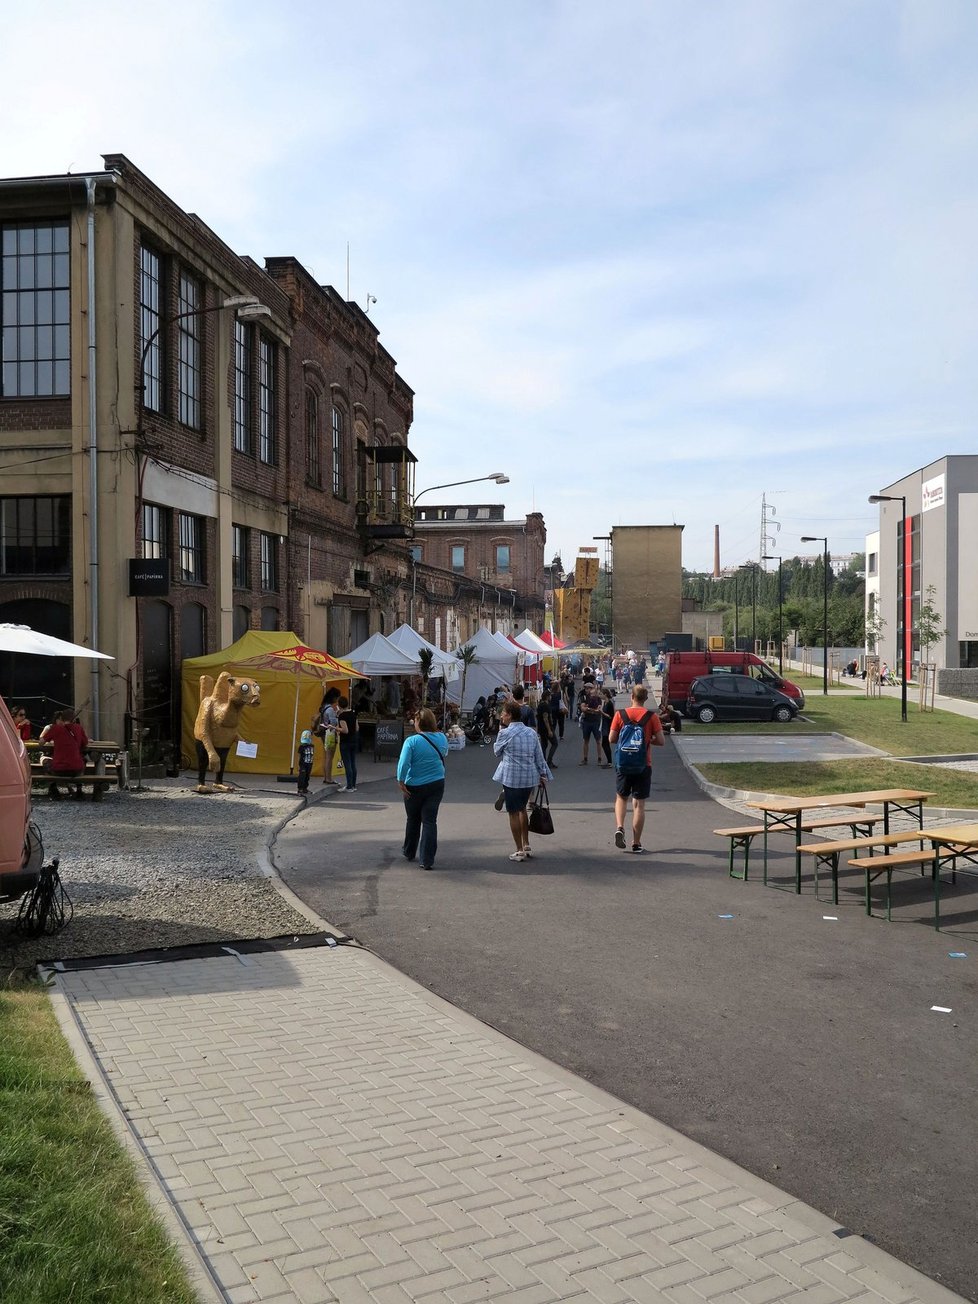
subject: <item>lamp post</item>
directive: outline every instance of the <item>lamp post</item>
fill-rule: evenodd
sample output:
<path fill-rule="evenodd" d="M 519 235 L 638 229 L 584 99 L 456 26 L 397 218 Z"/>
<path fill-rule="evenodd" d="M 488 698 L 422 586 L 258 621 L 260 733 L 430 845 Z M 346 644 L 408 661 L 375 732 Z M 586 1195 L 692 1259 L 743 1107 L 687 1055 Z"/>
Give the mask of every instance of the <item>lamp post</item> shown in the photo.
<path fill-rule="evenodd" d="M 828 584 L 829 564 L 828 541 L 826 536 L 801 536 L 801 542 L 823 542 L 823 695 L 828 695 L 828 671 L 827 658 L 828 636 Z"/>
<path fill-rule="evenodd" d="M 756 652 L 757 639 L 756 638 L 756 590 L 757 572 L 759 568 L 759 563 L 755 562 L 749 562 L 743 564 L 742 568 L 748 569 L 751 575 L 751 601 L 752 623 L 752 651 Z"/>
<path fill-rule="evenodd" d="M 414 495 L 412 508 L 424 494 L 438 490 L 485 481 L 493 481 L 498 485 L 509 483 L 509 477 L 503 473 L 490 473 L 483 476 L 455 482 L 429 486 Z M 415 623 L 417 550 L 412 547 L 412 584 L 410 614 L 410 624 L 414 629 Z"/>
<path fill-rule="evenodd" d="M 783 563 L 783 557 L 765 554 L 762 560 L 776 560 L 778 564 L 778 580 L 779 614 L 778 630 L 779 634 L 778 647 L 778 665 L 779 675 L 783 675 L 783 587 L 782 583 Z"/>
<path fill-rule="evenodd" d="M 738 651 L 739 631 L 739 571 L 735 571 L 733 578 L 734 580 L 734 590 L 735 606 L 733 628 L 733 650 Z"/>
<path fill-rule="evenodd" d="M 909 632 L 909 623 L 906 618 L 906 599 L 907 515 L 905 495 L 871 495 L 868 500 L 872 505 L 887 502 L 899 502 L 901 506 L 901 520 L 903 536 L 899 557 L 899 584 L 897 629 L 901 684 L 901 721 L 907 723 L 907 660 L 906 651 Z"/>

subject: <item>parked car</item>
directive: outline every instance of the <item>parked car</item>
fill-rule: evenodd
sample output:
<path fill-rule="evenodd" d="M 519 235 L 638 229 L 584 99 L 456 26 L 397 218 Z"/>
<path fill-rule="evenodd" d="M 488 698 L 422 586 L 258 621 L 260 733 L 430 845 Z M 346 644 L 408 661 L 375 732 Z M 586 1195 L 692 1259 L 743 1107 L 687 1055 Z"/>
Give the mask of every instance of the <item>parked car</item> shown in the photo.
<path fill-rule="evenodd" d="M 795 701 L 798 711 L 805 708 L 805 697 L 803 691 L 791 681 L 781 676 L 758 656 L 748 652 L 681 651 L 668 653 L 666 660 L 660 699 L 679 709 L 683 709 L 693 680 L 700 677 L 723 673 L 748 675 L 787 695 Z"/>
<path fill-rule="evenodd" d="M 796 700 L 765 682 L 746 675 L 722 672 L 698 677 L 691 683 L 685 709 L 686 715 L 706 724 L 716 721 L 764 720 L 788 722 L 798 714 L 798 705 Z"/>

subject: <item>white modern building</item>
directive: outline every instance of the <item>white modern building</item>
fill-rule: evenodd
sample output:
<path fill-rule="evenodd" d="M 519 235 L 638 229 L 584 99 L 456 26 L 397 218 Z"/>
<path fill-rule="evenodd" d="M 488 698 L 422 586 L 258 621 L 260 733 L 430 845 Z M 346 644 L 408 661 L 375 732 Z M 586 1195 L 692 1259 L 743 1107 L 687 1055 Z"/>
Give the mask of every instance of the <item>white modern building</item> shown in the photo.
<path fill-rule="evenodd" d="M 936 460 L 879 490 L 880 525 L 878 533 L 867 536 L 867 615 L 872 600 L 886 622 L 878 645 L 880 656 L 896 670 L 900 665 L 899 649 L 904 648 L 908 673 L 924 658 L 947 672 L 944 690 L 963 696 L 978 696 L 978 455 L 952 455 Z M 921 606 L 930 601 L 945 632 L 929 646 L 921 647 L 918 625 Z M 875 555 L 878 575 L 873 578 L 870 557 Z M 901 571 L 905 576 L 905 588 L 901 588 Z"/>

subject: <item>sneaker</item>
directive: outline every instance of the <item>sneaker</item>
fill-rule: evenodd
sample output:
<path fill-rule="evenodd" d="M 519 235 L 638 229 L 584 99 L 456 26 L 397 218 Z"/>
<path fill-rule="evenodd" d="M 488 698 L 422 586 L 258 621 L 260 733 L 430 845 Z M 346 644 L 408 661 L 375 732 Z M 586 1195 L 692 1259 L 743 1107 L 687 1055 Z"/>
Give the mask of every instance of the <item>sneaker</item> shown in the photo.
<path fill-rule="evenodd" d="M 494 803 L 495 810 L 500 811 L 502 810 L 505 802 L 505 790 L 501 790 Z"/>
<path fill-rule="evenodd" d="M 350 792 L 355 792 L 357 791 L 356 787 L 352 786 L 347 786 L 343 791 Z"/>
<path fill-rule="evenodd" d="M 422 870 L 429 871 L 433 870 L 434 866 L 431 864 L 421 864 L 420 867 Z"/>
<path fill-rule="evenodd" d="M 510 861 L 519 862 L 525 861 L 527 857 L 525 851 L 522 849 L 513 853 L 509 857 Z"/>
<path fill-rule="evenodd" d="M 531 849 L 527 844 L 523 849 L 525 856 L 528 860 L 532 855 Z"/>
<path fill-rule="evenodd" d="M 624 831 L 622 827 L 619 827 L 616 831 L 614 841 L 617 848 L 622 850 L 626 850 L 626 841 Z"/>
<path fill-rule="evenodd" d="M 641 844 L 635 843 L 637 844 L 633 844 L 631 849 L 634 854 L 645 854 L 645 848 Z"/>

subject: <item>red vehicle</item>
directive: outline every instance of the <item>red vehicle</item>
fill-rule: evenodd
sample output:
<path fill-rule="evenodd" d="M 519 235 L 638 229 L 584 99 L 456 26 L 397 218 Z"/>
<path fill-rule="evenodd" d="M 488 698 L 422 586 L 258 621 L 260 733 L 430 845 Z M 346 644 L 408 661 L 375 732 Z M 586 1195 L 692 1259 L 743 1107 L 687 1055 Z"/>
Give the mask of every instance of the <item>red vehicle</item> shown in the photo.
<path fill-rule="evenodd" d="M 4 702 L 0 698 L 0 901 L 14 901 L 37 883 L 42 853 L 39 841 L 30 837 L 30 768 L 24 743 Z"/>
<path fill-rule="evenodd" d="M 753 653 L 743 652 L 676 651 L 667 654 L 663 678 L 661 701 L 684 712 L 691 683 L 697 677 L 719 673 L 749 675 L 762 681 L 793 699 L 801 711 L 805 707 L 804 692 L 796 685 L 779 674 Z"/>

